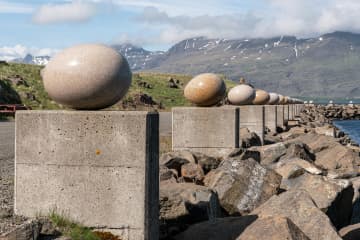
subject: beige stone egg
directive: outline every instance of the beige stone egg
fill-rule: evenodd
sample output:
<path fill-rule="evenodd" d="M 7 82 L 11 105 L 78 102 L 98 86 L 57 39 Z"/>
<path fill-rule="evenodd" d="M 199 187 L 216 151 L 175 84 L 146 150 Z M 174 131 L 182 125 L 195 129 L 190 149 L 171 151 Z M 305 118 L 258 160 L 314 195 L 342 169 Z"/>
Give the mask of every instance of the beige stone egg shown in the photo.
<path fill-rule="evenodd" d="M 268 102 L 269 105 L 274 105 L 279 104 L 279 95 L 275 93 L 269 93 L 270 97 L 269 101 Z"/>
<path fill-rule="evenodd" d="M 285 101 L 285 97 L 283 95 L 279 94 L 278 93 L 279 99 L 279 103 L 277 103 L 283 105 Z"/>
<path fill-rule="evenodd" d="M 241 84 L 236 86 L 231 89 L 230 90 L 228 94 L 228 99 L 232 105 L 251 105 L 256 96 L 256 92 L 255 89 L 250 86 L 246 84 Z"/>
<path fill-rule="evenodd" d="M 291 97 L 285 96 L 284 99 L 284 104 L 289 104 L 289 98 Z"/>
<path fill-rule="evenodd" d="M 116 103 L 127 93 L 131 83 L 131 71 L 126 59 L 113 49 L 104 45 L 96 44 L 85 44 L 68 48 L 57 54 L 47 65 L 42 72 L 42 76 L 45 89 L 51 98 L 58 103 L 76 109 L 83 109 L 85 110 L 106 108 Z"/>
<path fill-rule="evenodd" d="M 186 99 L 195 104 L 199 106 L 211 106 L 216 104 L 223 99 L 226 92 L 226 86 L 224 82 L 218 75 L 210 73 L 204 73 L 194 77 L 194 78 L 189 81 L 184 90 L 184 95 Z"/>
<path fill-rule="evenodd" d="M 267 104 L 270 98 L 270 97 L 269 93 L 263 90 L 259 89 L 257 89 L 256 92 L 256 96 L 252 103 L 256 105 L 262 105 Z"/>

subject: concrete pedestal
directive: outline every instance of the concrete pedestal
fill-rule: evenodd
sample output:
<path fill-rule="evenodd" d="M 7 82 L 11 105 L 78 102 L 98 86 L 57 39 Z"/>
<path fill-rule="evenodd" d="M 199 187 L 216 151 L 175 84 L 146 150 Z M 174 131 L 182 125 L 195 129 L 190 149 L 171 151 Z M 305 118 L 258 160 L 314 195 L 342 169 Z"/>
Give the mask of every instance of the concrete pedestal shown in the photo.
<path fill-rule="evenodd" d="M 283 129 L 285 129 L 284 114 L 284 105 L 277 105 L 277 127 Z"/>
<path fill-rule="evenodd" d="M 295 106 L 296 105 L 292 104 L 290 105 L 289 106 L 289 120 L 294 120 L 295 116 Z"/>
<path fill-rule="evenodd" d="M 264 142 L 265 121 L 265 111 L 264 106 L 249 105 L 247 106 L 240 106 L 240 128 L 248 128 L 251 132 L 255 132 L 260 138 L 263 144 Z"/>
<path fill-rule="evenodd" d="M 15 214 L 33 217 L 40 215 L 46 215 L 52 210 L 62 213 L 87 226 L 105 228 L 121 234 L 122 239 L 140 240 L 147 239 L 158 239 L 158 204 L 159 199 L 158 166 L 158 136 L 159 120 L 158 113 L 136 112 L 90 111 L 20 111 L 16 113 L 15 168 Z"/>
<path fill-rule="evenodd" d="M 284 120 L 286 127 L 289 120 L 289 105 L 284 105 Z"/>
<path fill-rule="evenodd" d="M 272 133 L 276 133 L 277 131 L 277 106 L 273 105 L 266 105 L 265 107 L 264 105 L 265 111 L 265 125 Z"/>
<path fill-rule="evenodd" d="M 239 147 L 239 143 L 240 139 L 239 134 L 239 109 L 235 107 L 225 107 L 221 108 L 213 107 L 176 107 L 172 109 L 173 117 L 172 128 L 173 132 L 172 137 L 172 146 L 173 150 L 188 150 L 216 156 L 217 155 L 226 154 Z"/>

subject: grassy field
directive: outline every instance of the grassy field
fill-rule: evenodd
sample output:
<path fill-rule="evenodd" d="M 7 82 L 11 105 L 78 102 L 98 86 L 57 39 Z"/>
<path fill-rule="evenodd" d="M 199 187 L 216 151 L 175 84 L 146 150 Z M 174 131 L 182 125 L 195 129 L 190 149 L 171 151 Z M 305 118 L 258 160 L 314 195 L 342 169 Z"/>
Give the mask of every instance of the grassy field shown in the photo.
<path fill-rule="evenodd" d="M 57 109 L 64 108 L 50 99 L 44 89 L 41 79 L 40 72 L 43 67 L 32 65 L 10 63 L 9 65 L 0 64 L 0 104 L 7 101 L 1 98 L 1 91 L 5 91 L 18 95 L 18 97 L 22 103 L 34 109 Z M 146 94 L 151 96 L 155 102 L 160 103 L 165 108 L 162 110 L 169 110 L 174 106 L 183 106 L 192 105 L 183 96 L 183 88 L 192 77 L 193 76 L 175 74 L 155 73 L 148 73 L 143 72 L 139 73 L 134 73 L 133 76 L 131 88 L 123 100 L 130 100 L 139 94 Z M 26 81 L 27 85 L 17 85 L 6 80 L 17 75 L 21 76 Z M 179 81 L 178 88 L 170 88 L 168 84 L 169 77 Z M 237 84 L 229 80 L 225 80 L 228 88 L 231 88 Z M 109 109 L 117 110 L 121 109 L 121 103 L 118 103 Z M 139 85 L 140 82 L 144 82 L 152 87 L 148 88 Z M 7 103 L 15 103 L 8 100 Z"/>

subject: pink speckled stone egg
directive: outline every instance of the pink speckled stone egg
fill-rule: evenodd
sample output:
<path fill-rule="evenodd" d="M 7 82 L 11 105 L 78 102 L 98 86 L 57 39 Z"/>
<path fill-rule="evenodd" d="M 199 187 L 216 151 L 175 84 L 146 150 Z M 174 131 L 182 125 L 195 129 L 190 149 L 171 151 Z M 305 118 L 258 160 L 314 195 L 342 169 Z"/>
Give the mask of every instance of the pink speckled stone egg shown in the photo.
<path fill-rule="evenodd" d="M 127 92 L 131 84 L 131 72 L 127 60 L 112 48 L 99 44 L 85 44 L 68 48 L 57 54 L 47 65 L 42 72 L 42 75 L 45 89 L 51 98 L 58 103 L 76 109 L 92 110 L 106 108 L 118 102 Z"/>

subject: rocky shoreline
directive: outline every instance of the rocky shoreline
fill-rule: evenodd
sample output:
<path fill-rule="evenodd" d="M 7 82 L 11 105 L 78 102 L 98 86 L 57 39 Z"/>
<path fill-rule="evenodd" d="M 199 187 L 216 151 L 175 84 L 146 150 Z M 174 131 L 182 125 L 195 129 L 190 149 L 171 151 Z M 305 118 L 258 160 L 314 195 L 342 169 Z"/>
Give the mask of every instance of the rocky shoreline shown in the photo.
<path fill-rule="evenodd" d="M 195 239 L 199 240 L 254 239 L 330 240 L 345 239 L 360 239 L 360 148 L 345 134 L 331 124 L 333 119 L 359 119 L 360 106 L 307 106 L 296 120 L 289 122 L 289 129 L 279 134 L 266 133 L 265 138 L 266 145 L 262 146 L 257 136 L 243 128 L 242 133 L 246 138 L 242 147 L 220 157 L 215 157 L 188 151 L 167 152 L 160 157 L 160 239 Z M 60 233 L 47 220 L 26 220 L 12 215 L 12 183 L 9 179 L 14 175 L 8 171 L 9 176 L 1 175 L 1 179 L 7 179 L 7 185 L 0 186 L 1 196 L 6 196 L 0 209 L 7 209 L 6 214 L 0 215 L 0 239 L 11 239 L 15 231 L 18 239 L 57 239 Z M 9 165 L 14 161 L 7 161 Z"/>

